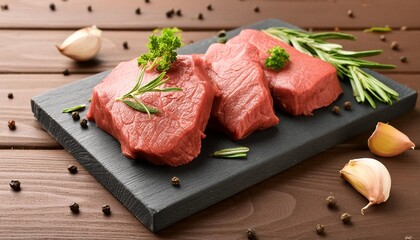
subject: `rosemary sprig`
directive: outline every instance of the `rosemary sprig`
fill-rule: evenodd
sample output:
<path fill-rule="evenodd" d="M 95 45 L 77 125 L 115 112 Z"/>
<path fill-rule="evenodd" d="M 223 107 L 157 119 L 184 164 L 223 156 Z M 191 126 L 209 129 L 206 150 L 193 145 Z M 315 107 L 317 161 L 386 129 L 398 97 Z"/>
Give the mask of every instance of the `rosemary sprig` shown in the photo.
<path fill-rule="evenodd" d="M 243 158 L 247 157 L 247 152 L 249 152 L 249 148 L 247 147 L 237 147 L 233 148 L 227 148 L 220 150 L 214 152 L 211 156 L 222 158 Z"/>
<path fill-rule="evenodd" d="M 144 77 L 146 66 L 143 66 L 140 71 L 138 78 L 133 88 L 128 92 L 122 96 L 115 99 L 124 103 L 133 109 L 141 112 L 146 113 L 150 116 L 154 114 L 160 113 L 160 111 L 153 107 L 145 105 L 138 97 L 138 96 L 147 92 L 161 92 L 180 91 L 183 89 L 176 87 L 158 88 L 162 85 L 168 81 L 168 77 L 165 78 L 166 72 L 160 73 L 157 77 L 146 84 L 142 86 L 142 81 Z"/>
<path fill-rule="evenodd" d="M 332 64 L 337 70 L 337 75 L 342 79 L 346 78 L 350 80 L 354 96 L 358 102 L 365 102 L 366 99 L 372 107 L 376 109 L 376 105 L 374 98 L 380 101 L 391 105 L 393 100 L 397 100 L 399 95 L 398 93 L 381 82 L 371 75 L 363 71 L 362 68 L 391 69 L 396 67 L 394 65 L 382 64 L 361 59 L 359 57 L 366 57 L 381 54 L 381 50 L 358 51 L 360 52 L 342 50 L 342 46 L 339 44 L 326 42 L 325 40 L 332 39 L 340 39 L 355 40 L 355 36 L 348 34 L 335 32 L 315 33 L 310 33 L 305 31 L 280 27 L 274 27 L 262 31 L 269 35 L 279 39 L 286 43 L 291 45 L 298 50 L 311 56 L 314 56 Z"/>
<path fill-rule="evenodd" d="M 62 112 L 63 113 L 69 113 L 80 110 L 84 110 L 86 106 L 85 104 L 80 104 L 82 105 L 79 105 L 63 109 Z"/>
<path fill-rule="evenodd" d="M 392 30 L 392 28 L 390 27 L 384 26 L 386 27 L 372 27 L 364 30 L 364 32 L 391 32 Z"/>

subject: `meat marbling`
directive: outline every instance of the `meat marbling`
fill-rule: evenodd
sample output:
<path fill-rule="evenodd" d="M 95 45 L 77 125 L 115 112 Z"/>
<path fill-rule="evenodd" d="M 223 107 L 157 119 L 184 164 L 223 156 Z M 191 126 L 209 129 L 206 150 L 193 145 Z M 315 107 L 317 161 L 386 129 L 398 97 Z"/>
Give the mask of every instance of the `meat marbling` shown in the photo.
<path fill-rule="evenodd" d="M 342 92 L 341 86 L 336 74 L 335 68 L 330 64 L 319 59 L 300 52 L 291 46 L 262 32 L 257 30 L 245 29 L 237 36 L 229 40 L 227 44 L 250 43 L 256 46 L 259 50 L 260 64 L 264 66 L 265 59 L 269 56 L 267 51 L 275 46 L 279 46 L 285 49 L 290 56 L 290 62 L 282 70 L 278 72 L 267 69 L 264 70 L 274 99 L 275 105 L 292 115 L 312 115 L 313 110 L 330 105 Z"/>
<path fill-rule="evenodd" d="M 91 105 L 87 117 L 95 122 L 97 126 L 112 135 L 120 142 L 123 154 L 130 158 L 139 159 L 145 159 L 157 165 L 165 164 L 175 166 L 187 163 L 197 157 L 201 149 L 201 141 L 205 136 L 204 131 L 210 115 L 213 99 L 218 90 L 209 82 L 203 66 L 203 62 L 200 57 L 192 55 L 188 56 L 180 56 L 166 75 L 169 79 L 165 86 L 176 86 L 182 88 L 182 92 L 145 93 L 139 97 L 145 104 L 158 108 L 162 113 L 150 116 L 134 110 L 119 101 L 114 100 L 132 89 L 139 72 L 136 60 L 121 63 L 99 84 L 93 90 Z M 146 72 L 144 77 L 143 84 L 148 82 L 159 74 L 155 72 Z"/>

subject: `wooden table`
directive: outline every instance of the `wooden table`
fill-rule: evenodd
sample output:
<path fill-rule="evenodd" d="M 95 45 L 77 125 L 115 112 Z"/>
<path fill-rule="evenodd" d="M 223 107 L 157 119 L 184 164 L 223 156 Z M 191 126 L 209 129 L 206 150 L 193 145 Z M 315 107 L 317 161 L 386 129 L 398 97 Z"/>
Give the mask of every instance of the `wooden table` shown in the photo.
<path fill-rule="evenodd" d="M 358 37 L 357 42 L 342 42 L 346 48 L 356 50 L 383 49 L 385 53 L 371 59 L 397 65 L 396 70 L 382 71 L 385 75 L 414 89 L 420 90 L 420 52 L 418 46 L 420 34 L 419 0 L 396 1 L 386 0 L 326 0 L 304 1 L 269 0 L 193 1 L 179 0 L 163 1 L 153 0 L 149 2 L 136 0 L 119 1 L 89 0 L 55 0 L 45 1 L 1 0 L 0 21 L 0 229 L 0 239 L 25 238 L 36 239 L 53 238 L 130 239 L 246 239 L 246 229 L 253 228 L 260 239 L 403 239 L 407 236 L 420 237 L 420 150 L 413 150 L 392 158 L 378 158 L 388 167 L 393 181 L 390 199 L 384 204 L 371 207 L 363 217 L 359 211 L 368 201 L 340 178 L 338 172 L 349 159 L 372 156 L 367 147 L 366 141 L 370 133 L 352 139 L 297 165 L 186 219 L 156 234 L 151 233 L 53 139 L 40 126 L 33 116 L 30 107 L 31 97 L 98 72 L 114 67 L 118 62 L 134 58 L 146 50 L 145 45 L 151 30 L 157 27 L 176 26 L 184 30 L 184 38 L 187 43 L 213 36 L 221 29 L 229 29 L 268 18 L 278 18 L 307 29 L 311 28 L 317 31 L 339 28 Z M 103 46 L 95 62 L 79 64 L 59 54 L 54 45 L 62 42 L 73 30 L 95 24 L 103 30 Z M 407 134 L 416 145 L 420 146 L 420 104 L 413 110 L 390 123 Z M 379 34 L 362 32 L 366 27 L 386 25 L 393 27 L 394 31 L 385 34 L 387 41 L 380 41 Z M 325 198 L 331 193 L 337 198 L 339 208 L 332 210 L 327 208 Z M 352 225 L 341 224 L 340 216 L 344 211 L 352 214 Z M 8 183 L 16 178 L 23 184 L 20 192 L 12 191 Z M 68 206 L 72 201 L 80 204 L 81 212 L 77 215 L 71 213 Z M 102 204 L 110 204 L 112 211 L 111 216 L 105 216 L 101 210 Z M 183 15 L 166 18 L 166 11 L 181 9 Z M 320 223 L 325 225 L 325 235 L 316 235 L 315 226 Z M 79 170 L 78 174 L 69 174 L 67 165 L 77 165 Z M 8 130 L 7 120 L 16 120 L 17 130 Z M 397 52 L 390 48 L 391 41 L 398 41 L 400 48 Z M 63 69 L 69 69 L 70 77 L 62 74 Z M 123 41 L 128 41 L 129 49 L 123 49 Z M 400 62 L 400 56 L 406 56 L 407 63 Z M 198 20 L 198 13 L 203 13 L 204 20 Z M 8 99 L 8 93 L 14 93 L 14 99 Z M 354 17 L 348 17 L 348 10 L 352 10 Z M 136 8 L 141 8 L 141 14 L 136 14 Z M 50 3 L 55 5 L 55 11 L 51 10 Z M 405 25 L 408 30 L 400 30 Z M 207 10 L 210 3 L 212 10 Z"/>

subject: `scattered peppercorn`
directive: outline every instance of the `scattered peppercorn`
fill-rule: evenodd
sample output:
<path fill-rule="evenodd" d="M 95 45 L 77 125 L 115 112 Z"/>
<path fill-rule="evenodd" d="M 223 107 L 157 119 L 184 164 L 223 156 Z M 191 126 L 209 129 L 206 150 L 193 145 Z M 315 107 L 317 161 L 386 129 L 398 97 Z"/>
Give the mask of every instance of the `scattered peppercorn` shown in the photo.
<path fill-rule="evenodd" d="M 326 200 L 327 204 L 329 208 L 335 208 L 337 203 L 337 202 L 334 196 L 331 195 L 327 197 Z"/>
<path fill-rule="evenodd" d="M 254 229 L 250 228 L 249 227 L 246 231 L 247 236 L 248 240 L 253 240 L 257 239 L 256 233 Z"/>
<path fill-rule="evenodd" d="M 405 56 L 401 56 L 400 59 L 401 62 L 406 63 L 407 61 L 407 57 Z"/>
<path fill-rule="evenodd" d="M 340 107 L 339 106 L 335 106 L 332 108 L 332 112 L 335 114 L 339 114 L 340 112 Z"/>
<path fill-rule="evenodd" d="M 150 0 L 145 0 L 145 3 L 150 3 Z"/>
<path fill-rule="evenodd" d="M 79 213 L 79 204 L 75 202 L 70 205 L 69 206 L 70 210 L 74 213 Z"/>
<path fill-rule="evenodd" d="M 50 10 L 52 11 L 56 11 L 56 7 L 54 3 L 51 3 L 49 6 Z"/>
<path fill-rule="evenodd" d="M 8 126 L 10 130 L 15 130 L 16 128 L 16 124 L 14 120 L 9 120 L 8 122 Z"/>
<path fill-rule="evenodd" d="M 217 42 L 220 43 L 226 43 L 228 39 L 227 40 L 226 31 L 224 30 L 222 30 L 218 32 L 217 37 Z"/>
<path fill-rule="evenodd" d="M 198 16 L 199 21 L 200 20 L 204 20 L 204 17 L 202 13 L 199 13 Z"/>
<path fill-rule="evenodd" d="M 21 185 L 20 181 L 18 180 L 11 180 L 11 182 L 9 184 L 11 188 L 15 191 L 20 191 L 21 189 L 20 185 Z"/>
<path fill-rule="evenodd" d="M 69 165 L 67 169 L 68 169 L 68 170 L 71 174 L 75 174 L 79 171 L 78 170 L 77 166 L 71 165 Z"/>
<path fill-rule="evenodd" d="M 173 176 L 175 177 L 172 177 L 171 182 L 172 185 L 175 186 L 179 186 L 180 184 L 180 180 L 177 176 Z"/>
<path fill-rule="evenodd" d="M 404 240 L 413 240 L 415 239 L 411 236 L 405 236 Z"/>
<path fill-rule="evenodd" d="M 136 14 L 139 15 L 141 14 L 141 8 L 137 8 L 135 11 Z"/>
<path fill-rule="evenodd" d="M 354 16 L 354 14 L 352 10 L 351 9 L 347 11 L 347 15 L 351 18 L 355 17 Z"/>
<path fill-rule="evenodd" d="M 399 45 L 397 41 L 393 41 L 391 44 L 391 49 L 396 50 L 400 49 L 399 48 Z"/>
<path fill-rule="evenodd" d="M 83 118 L 80 122 L 81 127 L 85 129 L 88 127 L 88 120 L 85 118 Z"/>
<path fill-rule="evenodd" d="M 14 97 L 13 93 L 8 93 L 8 97 L 9 99 L 13 99 Z"/>
<path fill-rule="evenodd" d="M 316 232 L 319 234 L 324 234 L 324 229 L 325 231 L 324 225 L 320 224 L 317 224 L 316 227 Z"/>
<path fill-rule="evenodd" d="M 89 5 L 87 8 L 88 13 L 89 12 L 92 12 L 92 7 Z"/>
<path fill-rule="evenodd" d="M 386 41 L 386 39 L 385 35 L 381 35 L 380 38 L 381 41 Z"/>
<path fill-rule="evenodd" d="M 182 16 L 182 12 L 181 9 L 178 9 L 176 12 L 177 17 L 178 16 Z"/>
<path fill-rule="evenodd" d="M 62 72 L 62 73 L 64 76 L 68 76 L 70 73 L 71 72 L 67 69 L 64 69 Z"/>
<path fill-rule="evenodd" d="M 78 111 L 74 111 L 71 113 L 73 120 L 77 121 L 80 120 L 80 115 Z"/>
<path fill-rule="evenodd" d="M 343 105 L 345 110 L 351 110 L 352 109 L 352 105 L 350 101 L 346 101 L 346 103 L 345 101 Z"/>
<path fill-rule="evenodd" d="M 166 17 L 168 18 L 172 18 L 174 14 L 174 9 L 172 9 L 166 12 Z"/>
<path fill-rule="evenodd" d="M 123 47 L 124 49 L 128 49 L 129 48 L 128 43 L 129 42 L 125 41 L 123 43 Z"/>
<path fill-rule="evenodd" d="M 109 205 L 103 205 L 102 207 L 102 211 L 104 214 L 105 215 L 110 215 L 111 213 L 111 209 Z"/>
<path fill-rule="evenodd" d="M 207 5 L 207 10 L 210 11 L 214 10 L 213 9 L 212 5 L 210 4 Z"/>
<path fill-rule="evenodd" d="M 335 27 L 334 30 L 336 32 L 340 32 L 340 28 L 339 27 Z"/>
<path fill-rule="evenodd" d="M 406 31 L 408 29 L 407 26 L 403 26 L 399 29 L 402 31 Z"/>
<path fill-rule="evenodd" d="M 2 11 L 3 10 L 7 10 L 5 11 L 9 10 L 9 8 L 7 4 L 3 5 L 0 5 Z"/>
<path fill-rule="evenodd" d="M 260 9 L 257 5 L 255 8 L 254 6 L 254 12 L 258 13 L 259 11 L 260 13 Z"/>
<path fill-rule="evenodd" d="M 351 219 L 351 215 L 348 213 L 343 213 L 341 216 L 341 218 L 342 222 L 346 224 L 350 223 Z"/>

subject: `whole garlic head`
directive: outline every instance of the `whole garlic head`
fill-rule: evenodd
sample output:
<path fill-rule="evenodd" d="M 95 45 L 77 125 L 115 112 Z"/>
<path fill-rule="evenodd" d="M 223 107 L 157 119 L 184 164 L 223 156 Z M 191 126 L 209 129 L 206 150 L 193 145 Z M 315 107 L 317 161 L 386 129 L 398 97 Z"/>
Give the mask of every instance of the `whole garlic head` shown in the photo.
<path fill-rule="evenodd" d="M 67 38 L 64 41 L 60 46 L 56 46 L 60 52 L 60 53 L 77 61 L 86 61 L 91 59 L 97 54 L 101 47 L 102 40 L 101 39 L 102 31 L 95 26 L 91 26 L 93 27 L 88 27 L 80 29 L 72 34 Z"/>

